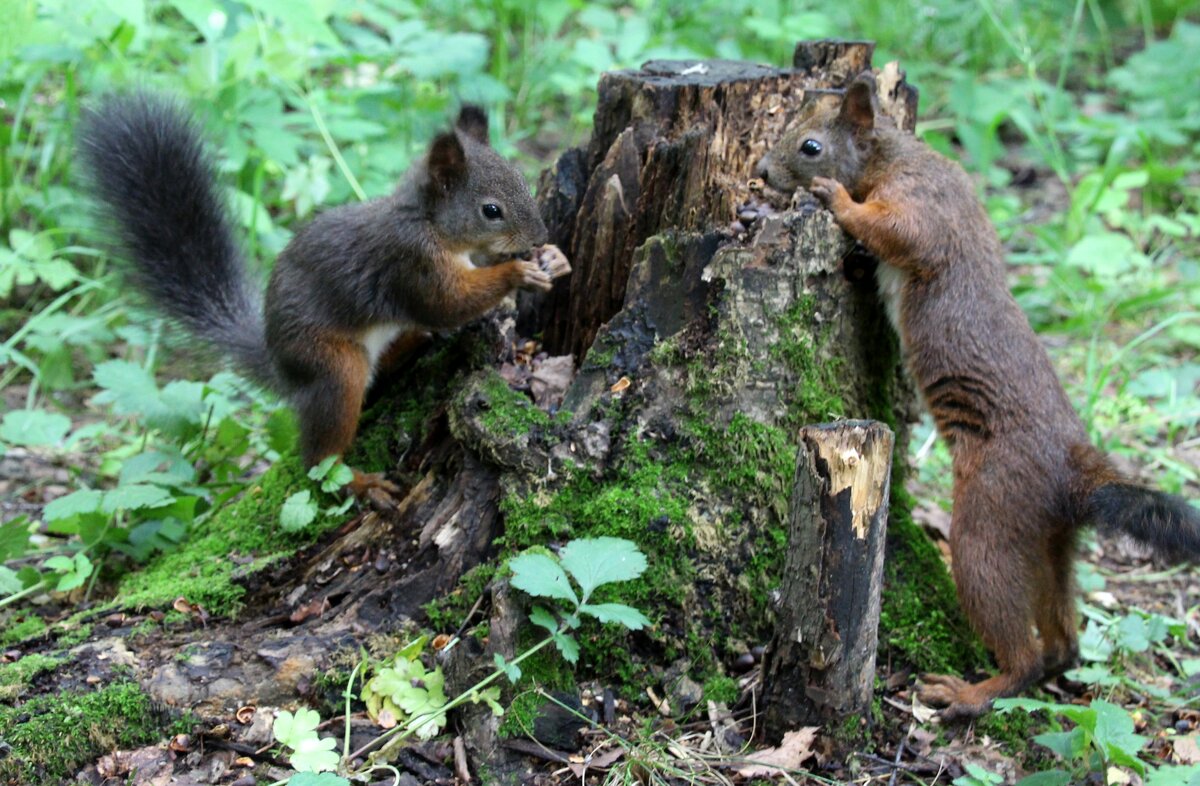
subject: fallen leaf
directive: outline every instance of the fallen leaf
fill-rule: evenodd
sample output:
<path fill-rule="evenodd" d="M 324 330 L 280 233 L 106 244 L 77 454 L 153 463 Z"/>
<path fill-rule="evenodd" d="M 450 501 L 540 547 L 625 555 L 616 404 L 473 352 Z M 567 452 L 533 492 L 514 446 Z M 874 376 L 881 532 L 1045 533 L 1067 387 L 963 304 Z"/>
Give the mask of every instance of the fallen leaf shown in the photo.
<path fill-rule="evenodd" d="M 530 389 L 536 404 L 544 408 L 560 403 L 574 375 L 574 360 L 572 354 L 563 356 L 549 357 L 539 363 L 533 372 L 530 381 Z"/>
<path fill-rule="evenodd" d="M 1200 763 L 1200 746 L 1197 735 L 1181 736 L 1173 741 L 1173 748 L 1175 757 L 1179 764 L 1188 765 Z"/>
<path fill-rule="evenodd" d="M 803 727 L 803 728 L 785 733 L 779 746 L 755 752 L 746 764 L 737 769 L 737 773 L 745 778 L 768 777 L 784 771 L 799 769 L 802 763 L 812 755 L 812 749 L 818 727 Z"/>

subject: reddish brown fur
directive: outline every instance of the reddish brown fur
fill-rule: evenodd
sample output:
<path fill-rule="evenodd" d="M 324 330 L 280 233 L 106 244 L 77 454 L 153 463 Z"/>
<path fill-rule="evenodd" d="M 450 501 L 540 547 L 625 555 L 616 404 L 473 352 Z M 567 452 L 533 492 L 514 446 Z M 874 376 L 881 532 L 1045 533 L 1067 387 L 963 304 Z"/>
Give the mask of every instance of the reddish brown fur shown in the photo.
<path fill-rule="evenodd" d="M 819 108 L 798 128 L 787 135 L 758 168 L 772 186 L 787 191 L 806 185 L 831 208 L 840 225 L 886 263 L 903 272 L 898 326 L 909 368 L 953 456 L 954 504 L 950 542 L 956 586 L 967 617 L 997 657 L 1000 673 L 975 685 L 947 675 L 925 675 L 920 697 L 945 708 L 947 718 L 968 718 L 985 711 L 995 697 L 1017 693 L 1045 674 L 1063 670 L 1077 654 L 1072 563 L 1077 528 L 1084 523 L 1085 500 L 1095 488 L 1120 479 L 1089 440 L 1043 349 L 1006 285 L 1001 245 L 963 169 L 910 136 L 875 120 L 874 85 L 863 79 L 850 88 L 842 108 Z M 805 153 L 800 147 L 807 140 L 818 139 L 822 151 Z M 840 160 L 821 160 L 828 153 Z"/>

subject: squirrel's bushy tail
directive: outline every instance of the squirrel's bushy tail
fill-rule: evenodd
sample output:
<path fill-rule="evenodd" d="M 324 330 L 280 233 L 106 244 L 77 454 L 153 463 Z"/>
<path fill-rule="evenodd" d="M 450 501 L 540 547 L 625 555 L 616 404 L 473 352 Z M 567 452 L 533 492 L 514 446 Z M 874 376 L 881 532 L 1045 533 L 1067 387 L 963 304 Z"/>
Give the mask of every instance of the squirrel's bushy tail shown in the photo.
<path fill-rule="evenodd" d="M 216 172 L 195 119 L 174 100 L 143 93 L 109 95 L 85 114 L 79 134 L 79 148 L 94 189 L 129 262 L 132 282 L 160 309 L 217 350 L 231 357 L 240 370 L 261 384 L 273 385 L 274 375 L 266 348 L 260 289 L 249 278 L 241 251 L 235 241 L 227 206 L 220 193 Z"/>
<path fill-rule="evenodd" d="M 1172 561 L 1200 560 L 1200 511 L 1178 496 L 1124 482 L 1108 482 L 1093 489 L 1086 498 L 1086 511 L 1088 519 L 1103 530 L 1121 532 L 1152 548 L 1160 555 Z"/>

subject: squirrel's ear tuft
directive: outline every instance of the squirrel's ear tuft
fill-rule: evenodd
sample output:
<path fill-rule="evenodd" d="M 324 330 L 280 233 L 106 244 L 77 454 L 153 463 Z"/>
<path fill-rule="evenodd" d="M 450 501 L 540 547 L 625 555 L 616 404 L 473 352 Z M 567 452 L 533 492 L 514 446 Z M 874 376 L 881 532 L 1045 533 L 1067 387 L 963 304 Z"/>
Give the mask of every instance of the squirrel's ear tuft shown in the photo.
<path fill-rule="evenodd" d="M 878 110 L 875 81 L 870 72 L 864 72 L 853 81 L 846 91 L 839 114 L 839 119 L 845 124 L 857 131 L 871 131 L 875 125 L 875 116 Z"/>
<path fill-rule="evenodd" d="M 462 144 L 455 133 L 449 132 L 437 135 L 428 153 L 427 164 L 428 175 L 435 192 L 446 193 L 466 179 L 467 171 L 466 157 Z"/>
<path fill-rule="evenodd" d="M 456 128 L 467 136 L 484 145 L 490 144 L 489 139 L 488 118 L 486 113 L 481 107 L 470 104 L 464 104 L 461 109 L 456 124 Z"/>

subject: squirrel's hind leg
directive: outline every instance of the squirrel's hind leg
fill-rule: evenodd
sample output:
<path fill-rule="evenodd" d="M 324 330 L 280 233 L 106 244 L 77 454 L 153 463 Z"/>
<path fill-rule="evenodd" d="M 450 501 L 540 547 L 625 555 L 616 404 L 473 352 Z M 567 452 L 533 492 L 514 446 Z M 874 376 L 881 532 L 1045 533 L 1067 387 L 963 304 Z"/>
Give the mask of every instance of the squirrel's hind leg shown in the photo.
<path fill-rule="evenodd" d="M 292 402 L 300 424 L 301 457 L 305 465 L 310 467 L 330 456 L 343 456 L 353 442 L 357 429 L 370 368 L 367 356 L 361 345 L 348 338 L 307 336 L 294 354 L 285 346 L 277 351 L 279 366 L 288 370 L 293 380 Z M 384 511 L 396 508 L 395 496 L 402 490 L 379 473 L 365 473 L 353 468 L 354 477 L 347 487 L 356 497 Z"/>
<path fill-rule="evenodd" d="M 1033 631 L 1036 604 L 1043 601 L 1037 595 L 1044 554 L 1019 540 L 1020 527 L 1009 527 L 1000 519 L 1006 515 L 1029 515 L 1000 502 L 1003 495 L 997 496 L 981 473 L 975 476 L 983 482 L 956 490 L 951 533 L 954 578 L 958 594 L 969 621 L 995 655 L 1000 673 L 976 684 L 948 675 L 923 675 L 918 697 L 928 705 L 945 707 L 941 715 L 946 721 L 968 720 L 990 710 L 994 698 L 1018 694 L 1043 675 L 1042 649 Z"/>

